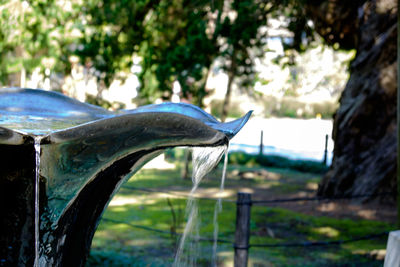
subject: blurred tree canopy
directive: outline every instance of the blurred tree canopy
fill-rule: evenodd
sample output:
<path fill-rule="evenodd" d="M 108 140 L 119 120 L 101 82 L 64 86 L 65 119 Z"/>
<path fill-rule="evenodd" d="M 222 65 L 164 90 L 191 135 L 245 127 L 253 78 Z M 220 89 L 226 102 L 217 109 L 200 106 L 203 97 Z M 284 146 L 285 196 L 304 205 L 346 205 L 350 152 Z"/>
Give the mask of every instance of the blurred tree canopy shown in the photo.
<path fill-rule="evenodd" d="M 216 47 L 216 34 L 207 35 L 207 17 L 210 11 L 207 1 L 161 1 L 160 3 L 149 16 L 149 22 L 146 26 L 146 37 L 143 43 L 141 54 L 143 57 L 143 70 L 140 76 L 142 84 L 141 90 L 142 96 L 152 99 L 159 97 L 166 99 L 170 99 L 172 92 L 172 85 L 174 81 L 179 81 L 182 88 L 182 96 L 202 107 L 202 100 L 206 93 L 205 85 L 208 72 L 217 52 Z"/>
<path fill-rule="evenodd" d="M 204 97 L 211 92 L 206 87 L 207 76 L 216 68 L 221 69 L 228 75 L 228 84 L 221 114 L 222 121 L 226 116 L 233 84 L 250 92 L 256 79 L 255 60 L 264 56 L 269 35 L 268 30 L 270 19 L 278 19 L 289 34 L 281 38 L 285 51 L 278 64 L 295 65 L 293 51 L 303 52 L 312 45 L 316 39 L 338 49 L 357 49 L 357 54 L 350 67 L 352 74 L 342 96 L 340 106 L 335 118 L 334 133 L 335 143 L 339 149 L 335 149 L 335 162 L 332 174 L 332 181 L 341 176 L 344 185 L 355 185 L 353 173 L 347 174 L 342 169 L 352 170 L 357 168 L 347 168 L 352 161 L 356 167 L 363 161 L 367 167 L 374 166 L 375 170 L 388 169 L 393 172 L 382 171 L 386 176 L 382 179 L 366 170 L 364 175 L 380 181 L 390 180 L 389 187 L 394 183 L 394 170 L 370 162 L 388 162 L 387 166 L 394 166 L 396 152 L 391 150 L 393 142 L 396 103 L 390 92 L 394 92 L 395 71 L 395 29 L 397 2 L 393 0 L 326 0 L 322 1 L 312 0 L 192 0 L 87 0 L 0 0 L 0 83 L 9 86 L 24 86 L 25 77 L 38 69 L 44 76 L 51 72 L 69 75 L 76 59 L 95 75 L 101 88 L 107 88 L 119 74 L 132 72 L 135 59 L 140 58 L 141 71 L 139 77 L 141 84 L 139 96 L 149 103 L 158 98 L 169 100 L 173 93 L 173 85 L 176 80 L 181 86 L 181 97 L 202 107 Z M 387 161 L 374 161 L 382 151 L 392 151 Z M 341 191 L 340 186 L 331 190 L 331 181 L 326 178 L 327 192 Z M 369 151 L 371 144 L 389 144 L 375 151 Z M 385 132 L 374 133 L 378 129 L 386 129 Z M 386 107 L 384 110 L 370 107 Z"/>
<path fill-rule="evenodd" d="M 118 71 L 128 71 L 132 65 L 132 55 L 139 52 L 139 48 L 145 38 L 146 18 L 153 8 L 159 4 L 160 0 L 144 0 L 134 1 L 130 0 L 114 1 L 90 0 L 81 3 L 81 7 L 82 25 L 78 25 L 82 36 L 78 41 L 79 43 L 73 51 L 80 57 L 83 64 L 97 70 L 96 75 L 108 88 Z"/>
<path fill-rule="evenodd" d="M 266 15 L 272 7 L 263 2 L 251 0 L 230 2 L 218 1 L 162 1 L 151 15 L 152 22 L 147 25 L 148 38 L 144 41 L 144 68 L 141 78 L 143 96 L 154 97 L 161 92 L 163 98 L 170 99 L 172 84 L 176 79 L 181 84 L 183 97 L 200 106 L 203 106 L 203 98 L 207 95 L 206 82 L 213 63 L 219 58 L 223 69 L 227 72 L 229 77 L 226 102 L 224 106 L 228 106 L 233 79 L 237 77 L 243 77 L 242 86 L 252 85 L 254 73 L 254 57 L 262 56 L 263 36 L 259 33 L 259 29 L 266 24 Z M 251 57 L 250 49 L 258 47 Z M 222 117 L 226 116 L 226 107 Z"/>
<path fill-rule="evenodd" d="M 0 14 L 2 23 L 0 25 L 0 80 L 2 84 L 10 84 L 9 78 L 13 75 L 25 75 L 26 72 L 30 72 L 38 66 L 43 65 L 49 68 L 54 68 L 58 71 L 68 72 L 68 67 L 63 63 L 68 63 L 67 58 L 63 57 L 66 47 L 72 39 L 68 32 L 71 28 L 67 26 L 66 22 L 70 12 L 63 10 L 61 6 L 49 1 L 34 1 L 30 2 L 12 0 L 14 1 L 4 1 L 0 6 Z"/>
<path fill-rule="evenodd" d="M 266 27 L 269 18 L 284 16 L 288 21 L 288 30 L 293 32 L 293 38 L 284 42 L 286 48 L 302 51 L 314 39 L 314 33 L 306 18 L 302 1 L 287 0 L 281 1 L 251 0 L 198 0 L 194 1 L 182 0 L 118 0 L 75 0 L 71 1 L 55 0 L 24 1 L 12 0 L 0 3 L 0 14 L 3 22 L 0 26 L 0 82 L 10 85 L 10 77 L 29 74 L 39 66 L 43 73 L 47 68 L 66 75 L 71 69 L 71 56 L 78 56 L 82 65 L 92 70 L 102 88 L 107 88 L 121 71 L 129 72 L 133 64 L 133 57 L 142 57 L 140 78 L 141 83 L 140 96 L 150 103 L 158 98 L 170 99 L 174 81 L 180 81 L 182 98 L 203 107 L 203 99 L 209 92 L 206 87 L 207 78 L 215 63 L 228 74 L 228 85 L 222 113 L 222 120 L 226 117 L 233 83 L 244 89 L 251 89 L 255 81 L 254 60 L 263 56 L 268 35 Z"/>

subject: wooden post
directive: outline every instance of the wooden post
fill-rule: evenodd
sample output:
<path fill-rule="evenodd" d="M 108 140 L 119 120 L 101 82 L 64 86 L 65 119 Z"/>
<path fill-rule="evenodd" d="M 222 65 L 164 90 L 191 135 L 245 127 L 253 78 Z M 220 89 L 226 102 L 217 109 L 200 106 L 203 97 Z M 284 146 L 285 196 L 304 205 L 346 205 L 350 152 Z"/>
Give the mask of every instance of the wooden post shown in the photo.
<path fill-rule="evenodd" d="M 263 130 L 261 130 L 260 144 L 259 147 L 259 156 L 262 156 L 263 154 Z"/>
<path fill-rule="evenodd" d="M 249 240 L 250 234 L 250 224 L 251 202 L 251 194 L 239 192 L 237 198 L 237 208 L 236 221 L 235 242 L 234 247 L 235 251 L 234 256 L 234 267 L 247 267 L 248 259 Z"/>
<path fill-rule="evenodd" d="M 189 164 L 191 160 L 191 149 L 187 148 L 185 148 L 184 155 L 184 164 L 183 168 L 181 172 L 181 175 L 182 179 L 189 179 Z"/>
<path fill-rule="evenodd" d="M 325 139 L 325 146 L 324 153 L 323 164 L 326 165 L 327 165 L 327 161 L 328 149 L 328 134 L 326 134 Z"/>

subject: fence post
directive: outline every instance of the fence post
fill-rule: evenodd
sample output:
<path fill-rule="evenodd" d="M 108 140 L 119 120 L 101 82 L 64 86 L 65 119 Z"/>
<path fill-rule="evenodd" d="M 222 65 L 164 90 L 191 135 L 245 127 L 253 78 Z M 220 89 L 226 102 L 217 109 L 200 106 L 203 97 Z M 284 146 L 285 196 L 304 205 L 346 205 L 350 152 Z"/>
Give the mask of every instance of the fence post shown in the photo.
<path fill-rule="evenodd" d="M 325 137 L 325 146 L 324 153 L 323 164 L 326 165 L 327 165 L 327 161 L 328 149 L 328 134 L 326 134 Z"/>
<path fill-rule="evenodd" d="M 251 201 L 251 194 L 240 192 L 238 192 L 237 199 L 237 204 L 236 225 L 235 236 L 234 251 L 235 249 L 234 258 L 234 267 L 247 267 L 248 259 L 249 240 L 250 232 L 250 223 Z"/>
<path fill-rule="evenodd" d="M 261 130 L 260 142 L 259 149 L 259 156 L 262 156 L 263 154 L 263 130 Z"/>

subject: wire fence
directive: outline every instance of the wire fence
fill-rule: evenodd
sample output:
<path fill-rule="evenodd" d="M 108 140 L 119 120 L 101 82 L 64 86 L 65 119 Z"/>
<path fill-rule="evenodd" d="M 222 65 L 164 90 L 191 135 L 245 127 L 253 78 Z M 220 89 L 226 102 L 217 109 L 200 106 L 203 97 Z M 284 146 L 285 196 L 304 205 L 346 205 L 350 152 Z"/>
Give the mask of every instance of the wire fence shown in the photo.
<path fill-rule="evenodd" d="M 263 244 L 249 244 L 246 248 L 256 247 L 261 248 L 267 248 L 290 247 L 306 247 L 325 246 L 338 245 L 366 240 L 370 240 L 379 238 L 388 235 L 389 233 L 388 231 L 384 231 L 380 233 L 366 235 L 350 239 L 327 241 L 311 241 L 283 243 Z M 102 220 L 112 223 L 119 224 L 123 224 L 133 228 L 149 231 L 165 235 L 181 237 L 182 234 L 171 231 L 162 230 L 140 225 L 104 217 Z M 216 241 L 217 243 L 226 244 L 231 244 L 234 248 L 236 243 L 232 240 L 220 239 L 215 240 L 212 238 L 203 237 L 199 237 L 198 241 L 203 242 L 208 242 L 212 243 Z"/>
<path fill-rule="evenodd" d="M 381 193 L 369 194 L 345 195 L 339 195 L 328 197 L 317 196 L 315 197 L 306 197 L 286 198 L 282 198 L 266 200 L 252 200 L 252 204 L 262 204 L 277 203 L 290 202 L 311 201 L 322 201 L 326 202 L 340 200 L 362 199 L 378 197 L 379 196 L 389 196 L 393 195 L 393 196 L 397 193 L 393 192 L 385 192 Z"/>
<path fill-rule="evenodd" d="M 144 230 L 158 233 L 166 235 L 173 236 L 181 237 L 183 235 L 182 234 L 171 231 L 162 230 L 140 225 L 134 224 L 127 222 L 116 220 L 109 218 L 103 218 L 104 221 L 119 224 L 124 224 L 133 228 L 141 229 Z M 198 241 L 205 242 L 212 242 L 216 241 L 212 238 L 202 237 L 199 237 Z M 233 244 L 233 241 L 229 240 L 221 239 L 217 239 L 216 242 L 219 243 L 228 243 Z"/>
<path fill-rule="evenodd" d="M 360 241 L 376 239 L 388 235 L 389 231 L 384 231 L 379 233 L 370 234 L 349 239 L 325 241 L 313 241 L 291 242 L 264 244 L 249 244 L 245 249 L 253 247 L 264 248 L 293 247 L 305 247 L 328 246 L 333 246 Z M 392 195 L 395 192 L 382 192 L 384 193 L 370 194 L 348 195 L 344 195 L 328 197 L 307 197 L 285 198 L 281 198 L 265 200 L 251 200 L 248 202 L 241 202 L 234 200 L 222 199 L 223 202 L 236 203 L 237 206 L 244 205 L 255 205 L 275 203 L 310 201 L 333 201 L 345 199 L 358 199 Z M 180 237 L 182 234 L 171 231 L 162 230 L 140 225 L 130 223 L 109 218 L 103 218 L 104 221 L 112 223 L 124 224 L 130 227 L 154 232 L 165 235 Z M 173 192 L 166 190 L 144 188 L 128 186 L 122 186 L 123 189 L 146 192 L 158 193 L 162 193 L 182 198 L 186 198 L 190 195 L 186 193 Z M 203 242 L 214 242 L 227 244 L 231 244 L 234 248 L 238 248 L 233 240 L 219 239 L 215 240 L 215 238 L 199 237 L 198 241 Z M 208 200 L 217 200 L 217 198 L 193 197 L 197 199 Z"/>
<path fill-rule="evenodd" d="M 309 247 L 324 246 L 328 246 L 335 245 L 335 246 L 343 244 L 356 242 L 366 240 L 370 240 L 380 238 L 388 235 L 389 233 L 388 231 L 384 231 L 384 232 L 373 234 L 366 235 L 350 239 L 339 240 L 327 241 L 315 241 L 297 242 L 289 243 L 267 244 L 250 244 L 249 247 L 269 248 L 284 247 Z"/>
<path fill-rule="evenodd" d="M 252 200 L 250 204 L 255 204 L 253 205 L 262 204 L 280 203 L 289 202 L 314 201 L 327 202 L 340 200 L 363 199 L 385 196 L 391 196 L 395 197 L 398 192 L 380 192 L 382 193 L 366 194 L 344 195 L 338 195 L 327 197 L 320 196 L 310 197 L 303 197 L 283 198 L 279 198 L 263 200 Z M 157 193 L 162 193 L 182 198 L 188 198 L 190 194 L 177 192 L 172 192 L 167 190 L 157 189 L 158 190 L 152 189 L 144 188 L 128 186 L 123 186 L 122 188 L 127 190 L 148 192 Z M 192 196 L 193 198 L 201 200 L 217 200 L 217 198 L 201 197 L 196 196 Z M 221 199 L 222 202 L 237 203 L 237 200 L 225 199 Z"/>
<path fill-rule="evenodd" d="M 157 189 L 157 190 L 145 188 L 136 187 L 128 186 L 123 186 L 122 189 L 126 189 L 134 191 L 139 191 L 155 193 L 162 193 L 181 198 L 188 198 L 189 196 L 189 194 L 187 193 L 173 192 L 167 190 Z M 207 200 L 212 200 L 214 201 L 218 199 L 216 198 L 208 198 L 206 197 L 190 196 L 196 199 Z M 233 200 L 225 199 L 221 199 L 221 201 L 226 202 L 234 203 L 237 201 Z"/>

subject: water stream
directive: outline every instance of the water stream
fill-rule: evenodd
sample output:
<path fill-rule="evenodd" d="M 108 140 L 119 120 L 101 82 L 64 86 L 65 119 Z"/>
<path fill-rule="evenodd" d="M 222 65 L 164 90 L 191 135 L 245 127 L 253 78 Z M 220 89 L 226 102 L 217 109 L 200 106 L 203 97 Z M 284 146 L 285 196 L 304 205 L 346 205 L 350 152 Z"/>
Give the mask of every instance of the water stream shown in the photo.
<path fill-rule="evenodd" d="M 229 143 L 224 155 L 224 162 L 222 174 L 221 181 L 220 189 L 218 195 L 218 199 L 215 205 L 214 211 L 213 224 L 214 229 L 213 238 L 213 249 L 211 267 L 216 267 L 217 265 L 217 251 L 218 233 L 219 229 L 218 220 L 218 216 L 219 214 L 222 210 L 222 196 L 224 189 L 224 185 L 226 176 L 226 172 L 228 161 L 228 157 Z"/>
<path fill-rule="evenodd" d="M 37 136 L 34 138 L 35 160 L 35 181 L 34 204 L 35 212 L 34 217 L 35 223 L 34 221 L 35 235 L 35 254 L 34 265 L 35 267 L 39 267 L 39 182 L 40 160 L 40 145 L 41 139 L 42 137 Z"/>
<path fill-rule="evenodd" d="M 198 246 L 199 238 L 199 221 L 198 202 L 195 196 L 196 191 L 203 177 L 217 165 L 223 155 L 227 150 L 227 146 L 221 146 L 217 147 L 195 147 L 192 151 L 192 161 L 193 169 L 192 178 L 193 186 L 189 194 L 185 213 L 187 218 L 187 222 L 179 244 L 173 265 L 175 267 L 179 267 L 196 266 L 199 251 Z"/>

